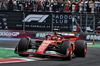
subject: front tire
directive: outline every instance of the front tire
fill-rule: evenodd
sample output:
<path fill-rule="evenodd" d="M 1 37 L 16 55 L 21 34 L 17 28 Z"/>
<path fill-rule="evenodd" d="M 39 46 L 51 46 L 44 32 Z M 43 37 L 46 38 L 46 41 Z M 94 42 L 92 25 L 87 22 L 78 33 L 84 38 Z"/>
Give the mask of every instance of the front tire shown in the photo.
<path fill-rule="evenodd" d="M 86 41 L 82 40 L 77 40 L 75 43 L 75 51 L 74 52 L 76 56 L 81 57 L 85 57 L 86 55 L 87 49 L 87 45 Z"/>
<path fill-rule="evenodd" d="M 22 52 L 28 49 L 29 47 L 29 43 L 30 45 L 31 40 L 27 38 L 21 38 L 21 40 L 19 42 L 18 46 L 16 47 L 18 51 L 17 50 L 18 54 L 20 52 Z M 19 56 L 28 57 L 30 55 L 28 54 L 19 54 Z M 15 50 L 16 52 L 16 49 Z"/>
<path fill-rule="evenodd" d="M 73 50 L 72 49 L 71 43 L 68 41 L 66 41 L 62 43 L 61 46 L 60 53 L 65 54 L 63 55 L 67 55 L 68 56 L 63 58 L 65 61 L 65 59 L 70 60 L 72 59 Z"/>

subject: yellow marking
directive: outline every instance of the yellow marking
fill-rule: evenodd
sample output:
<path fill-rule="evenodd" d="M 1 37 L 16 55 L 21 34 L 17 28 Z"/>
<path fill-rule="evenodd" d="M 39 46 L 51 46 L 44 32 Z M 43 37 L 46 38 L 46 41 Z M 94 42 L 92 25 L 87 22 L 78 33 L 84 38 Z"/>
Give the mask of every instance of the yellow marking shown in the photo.
<path fill-rule="evenodd" d="M 46 44 L 41 44 L 44 45 L 48 45 Z"/>
<path fill-rule="evenodd" d="M 73 45 L 73 50 L 75 50 L 75 45 Z"/>
<path fill-rule="evenodd" d="M 58 29 L 53 29 L 56 30 L 60 30 Z"/>

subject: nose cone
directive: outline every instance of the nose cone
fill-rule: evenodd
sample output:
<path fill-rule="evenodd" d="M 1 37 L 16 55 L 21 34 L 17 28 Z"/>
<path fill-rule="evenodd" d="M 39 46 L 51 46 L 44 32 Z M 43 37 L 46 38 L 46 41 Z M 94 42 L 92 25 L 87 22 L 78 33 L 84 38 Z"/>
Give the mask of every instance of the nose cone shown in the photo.
<path fill-rule="evenodd" d="M 36 53 L 39 54 L 43 54 L 43 53 L 49 45 L 50 44 L 42 43 L 39 47 Z"/>

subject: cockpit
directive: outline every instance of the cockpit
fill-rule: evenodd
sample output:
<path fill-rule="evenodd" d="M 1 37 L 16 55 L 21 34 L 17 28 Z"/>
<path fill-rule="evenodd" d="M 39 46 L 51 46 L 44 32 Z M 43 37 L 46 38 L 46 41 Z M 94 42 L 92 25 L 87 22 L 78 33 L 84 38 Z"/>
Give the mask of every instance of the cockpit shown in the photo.
<path fill-rule="evenodd" d="M 58 35 L 46 35 L 46 40 L 62 40 L 62 36 Z"/>

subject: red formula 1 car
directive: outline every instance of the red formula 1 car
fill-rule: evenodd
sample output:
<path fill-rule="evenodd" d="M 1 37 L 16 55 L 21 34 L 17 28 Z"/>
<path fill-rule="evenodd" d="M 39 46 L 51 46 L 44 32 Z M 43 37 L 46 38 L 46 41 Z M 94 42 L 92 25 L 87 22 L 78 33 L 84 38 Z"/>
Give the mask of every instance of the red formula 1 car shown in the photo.
<path fill-rule="evenodd" d="M 73 56 L 73 55 L 77 57 L 77 56 L 80 57 L 85 57 L 86 55 L 87 48 L 87 44 L 85 40 L 81 38 L 83 37 L 81 36 L 82 37 L 78 36 L 75 36 L 75 34 L 65 33 L 57 33 L 53 35 L 49 34 L 51 35 L 46 35 L 45 40 L 35 40 L 34 43 L 32 43 L 30 38 L 21 38 L 21 40 L 20 40 L 18 45 L 16 46 L 15 51 L 16 54 L 20 54 L 18 55 L 21 56 L 28 57 L 30 53 L 31 54 L 38 55 L 48 56 L 52 56 L 63 57 L 61 58 L 71 60 Z"/>

